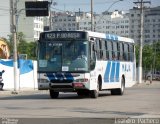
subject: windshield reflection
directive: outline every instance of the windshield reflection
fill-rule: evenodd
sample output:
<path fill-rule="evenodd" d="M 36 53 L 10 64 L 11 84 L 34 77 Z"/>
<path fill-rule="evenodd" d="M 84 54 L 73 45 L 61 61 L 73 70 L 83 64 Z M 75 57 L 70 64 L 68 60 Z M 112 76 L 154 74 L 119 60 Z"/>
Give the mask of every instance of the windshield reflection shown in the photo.
<path fill-rule="evenodd" d="M 62 71 L 87 71 L 88 69 L 88 59 L 87 61 L 88 55 L 88 42 L 86 41 L 77 41 L 74 40 L 70 41 L 56 41 L 40 42 L 39 45 L 40 50 L 39 51 L 39 71 L 47 71 L 51 72 Z"/>

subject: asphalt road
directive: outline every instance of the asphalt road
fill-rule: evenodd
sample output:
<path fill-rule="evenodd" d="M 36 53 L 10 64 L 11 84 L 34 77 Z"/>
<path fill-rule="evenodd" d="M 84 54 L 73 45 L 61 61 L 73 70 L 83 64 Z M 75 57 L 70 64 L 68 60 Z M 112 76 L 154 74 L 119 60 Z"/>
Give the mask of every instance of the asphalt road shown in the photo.
<path fill-rule="evenodd" d="M 78 97 L 76 93 L 61 93 L 59 99 L 50 99 L 48 91 L 29 91 L 21 92 L 18 94 L 0 93 L 0 118 L 160 118 L 160 96 L 159 98 L 160 90 L 160 84 L 155 85 L 155 86 L 146 84 L 148 85 L 138 85 L 131 88 L 125 89 L 125 94 L 122 96 L 116 96 L 110 95 L 110 91 L 105 91 L 101 92 L 99 97 L 97 99 L 93 99 L 88 97 Z"/>

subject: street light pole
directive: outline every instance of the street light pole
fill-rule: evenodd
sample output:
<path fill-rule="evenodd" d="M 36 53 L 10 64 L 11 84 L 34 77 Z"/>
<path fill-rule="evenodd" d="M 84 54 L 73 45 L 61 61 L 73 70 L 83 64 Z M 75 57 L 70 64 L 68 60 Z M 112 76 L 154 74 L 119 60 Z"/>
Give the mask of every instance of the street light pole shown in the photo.
<path fill-rule="evenodd" d="M 143 16 L 144 14 L 143 10 L 144 12 L 144 3 L 150 3 L 150 1 L 146 1 L 140 0 L 140 3 L 139 1 L 137 2 L 133 2 L 136 4 L 140 4 L 140 16 L 141 14 L 140 19 L 140 41 L 139 46 L 140 44 L 139 48 L 140 46 L 139 51 L 139 57 L 138 64 L 139 62 L 138 73 L 138 83 L 142 83 L 142 57 L 143 43 L 143 32 L 144 28 L 143 30 L 144 25 L 144 21 L 143 17 L 145 16 Z"/>
<path fill-rule="evenodd" d="M 140 42 L 139 55 L 139 64 L 138 71 L 139 69 L 138 74 L 138 83 L 142 83 L 142 56 L 143 42 L 143 0 L 141 0 L 140 7 L 141 8 L 140 13 L 141 17 L 140 22 L 140 27 L 141 25 L 140 29 L 141 27 L 140 34 Z"/>
<path fill-rule="evenodd" d="M 91 31 L 93 31 L 93 0 L 91 0 Z"/>
<path fill-rule="evenodd" d="M 106 11 L 109 11 L 112 6 L 118 2 L 122 1 L 124 0 L 117 0 L 119 1 L 114 1 L 108 8 Z M 100 20 L 104 18 L 102 17 L 105 15 L 102 15 L 99 19 L 96 24 L 99 23 Z M 94 31 L 96 31 L 96 25 L 94 25 Z"/>
<path fill-rule="evenodd" d="M 16 12 L 16 7 L 14 1 L 15 0 L 10 0 L 10 4 L 11 14 L 11 31 L 13 39 L 13 47 L 14 45 L 13 54 L 13 59 L 14 73 L 14 92 L 13 93 L 17 94 L 17 64 L 18 66 L 17 61 L 17 48 L 16 41 L 17 43 L 16 38 L 17 40 L 16 35 L 16 16 L 15 18 Z"/>

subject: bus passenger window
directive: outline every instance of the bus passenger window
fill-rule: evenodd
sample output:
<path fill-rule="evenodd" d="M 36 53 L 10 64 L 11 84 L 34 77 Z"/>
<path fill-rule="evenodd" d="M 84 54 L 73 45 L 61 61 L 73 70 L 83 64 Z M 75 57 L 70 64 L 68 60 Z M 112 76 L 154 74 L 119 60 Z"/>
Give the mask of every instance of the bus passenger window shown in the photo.
<path fill-rule="evenodd" d="M 103 55 L 103 51 L 101 49 L 100 51 L 100 59 L 104 59 Z"/>
<path fill-rule="evenodd" d="M 127 61 L 128 61 L 128 44 L 126 42 L 124 45 L 124 60 Z"/>
<path fill-rule="evenodd" d="M 110 51 L 106 50 L 106 58 L 108 61 L 109 57 L 109 52 Z"/>
<path fill-rule="evenodd" d="M 112 60 L 117 60 L 117 42 L 113 42 L 112 44 L 113 48 L 112 56 Z"/>
<path fill-rule="evenodd" d="M 124 60 L 124 45 L 121 41 L 119 44 L 120 46 L 120 58 L 118 59 L 123 60 Z"/>
<path fill-rule="evenodd" d="M 120 44 L 118 42 L 117 47 L 117 60 L 120 60 Z"/>
<path fill-rule="evenodd" d="M 112 55 L 112 60 L 116 60 L 115 52 L 113 50 Z"/>
<path fill-rule="evenodd" d="M 91 47 L 90 51 L 91 49 L 90 54 L 91 54 L 90 57 L 90 68 L 92 71 L 95 67 L 96 59 L 95 52 L 96 54 L 95 48 L 95 44 L 93 43 L 91 43 Z"/>
<path fill-rule="evenodd" d="M 129 46 L 129 55 L 128 55 L 130 59 L 128 60 L 133 61 L 134 59 L 134 53 L 133 55 L 134 51 L 134 48 L 132 47 L 134 47 L 131 43 Z"/>
<path fill-rule="evenodd" d="M 112 42 L 111 41 L 107 41 L 107 48 L 109 56 L 109 60 L 112 60 Z"/>

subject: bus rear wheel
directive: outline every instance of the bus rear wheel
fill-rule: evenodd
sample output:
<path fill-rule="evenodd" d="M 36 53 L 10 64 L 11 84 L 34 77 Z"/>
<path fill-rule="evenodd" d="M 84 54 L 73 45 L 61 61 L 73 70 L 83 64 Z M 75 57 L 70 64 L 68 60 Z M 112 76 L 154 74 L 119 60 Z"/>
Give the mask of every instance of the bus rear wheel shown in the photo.
<path fill-rule="evenodd" d="M 122 78 L 121 81 L 121 88 L 116 89 L 112 89 L 111 91 L 111 95 L 123 95 L 124 94 L 125 84 L 124 78 Z"/>
<path fill-rule="evenodd" d="M 52 99 L 57 98 L 58 98 L 59 94 L 59 92 L 55 92 L 54 90 L 49 90 L 50 94 L 50 96 Z"/>

